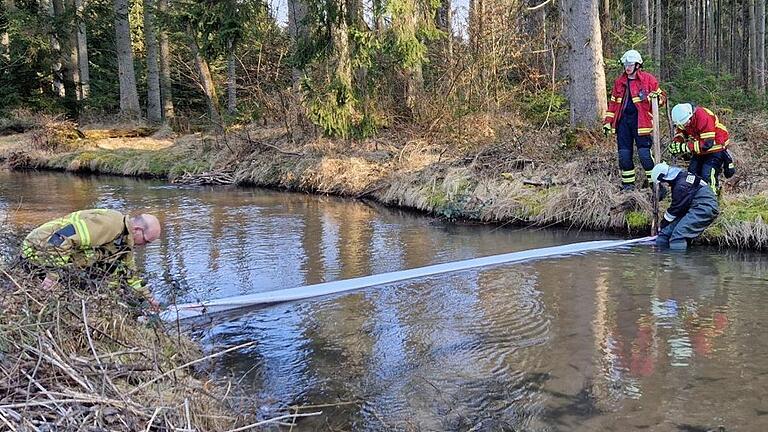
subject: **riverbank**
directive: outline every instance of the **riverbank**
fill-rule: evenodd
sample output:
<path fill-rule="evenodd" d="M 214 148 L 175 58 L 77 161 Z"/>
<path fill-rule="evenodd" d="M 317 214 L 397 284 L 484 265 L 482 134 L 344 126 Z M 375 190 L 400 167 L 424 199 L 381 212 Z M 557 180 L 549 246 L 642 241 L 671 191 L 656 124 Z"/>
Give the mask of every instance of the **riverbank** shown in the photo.
<path fill-rule="evenodd" d="M 374 139 L 359 141 L 330 140 L 321 138 L 291 139 L 282 128 L 253 127 L 233 129 L 220 137 L 200 134 L 175 136 L 169 131 L 83 128 L 77 133 L 68 133 L 66 125 L 60 128 L 32 125 L 26 132 L 0 137 L 0 159 L 14 169 L 45 169 L 165 178 L 178 182 L 223 184 L 228 183 L 372 199 L 387 205 L 411 208 L 449 218 L 540 226 L 555 226 L 636 234 L 648 232 L 650 222 L 650 193 L 647 188 L 629 193 L 618 193 L 619 178 L 615 160 L 615 141 L 587 131 L 575 134 L 565 129 L 540 129 L 511 116 L 465 117 L 434 131 L 390 130 Z M 732 117 L 726 121 L 734 137 L 733 151 L 739 162 L 737 175 L 726 182 L 722 199 L 722 214 L 704 236 L 702 241 L 723 246 L 759 249 L 768 247 L 768 183 L 763 178 L 767 161 L 762 138 L 768 137 L 766 119 Z"/>

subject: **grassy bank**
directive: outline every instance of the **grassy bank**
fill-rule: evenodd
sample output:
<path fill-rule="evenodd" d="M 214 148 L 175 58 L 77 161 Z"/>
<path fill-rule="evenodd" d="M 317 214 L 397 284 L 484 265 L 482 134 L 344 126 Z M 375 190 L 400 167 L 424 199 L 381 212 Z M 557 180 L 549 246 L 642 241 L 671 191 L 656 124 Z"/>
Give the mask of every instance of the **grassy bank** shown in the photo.
<path fill-rule="evenodd" d="M 496 222 L 612 231 L 635 234 L 648 232 L 650 223 L 650 192 L 646 190 L 619 194 L 614 140 L 586 131 L 574 133 L 565 129 L 540 129 L 511 116 L 462 118 L 435 131 L 398 130 L 369 140 L 355 141 L 321 139 L 292 140 L 279 128 L 247 128 L 231 130 L 222 136 L 191 135 L 174 137 L 166 132 L 146 137 L 112 137 L 102 129 L 86 130 L 78 137 L 37 126 L 22 134 L 0 137 L 0 158 L 13 168 L 35 168 L 167 178 L 171 181 L 229 183 L 374 199 L 385 204 L 416 209 L 444 217 Z M 762 137 L 768 136 L 768 129 L 760 119 L 729 119 L 740 172 L 725 185 L 720 219 L 705 234 L 704 241 L 725 246 L 761 249 L 768 247 L 768 183 L 762 179 L 766 166 Z"/>

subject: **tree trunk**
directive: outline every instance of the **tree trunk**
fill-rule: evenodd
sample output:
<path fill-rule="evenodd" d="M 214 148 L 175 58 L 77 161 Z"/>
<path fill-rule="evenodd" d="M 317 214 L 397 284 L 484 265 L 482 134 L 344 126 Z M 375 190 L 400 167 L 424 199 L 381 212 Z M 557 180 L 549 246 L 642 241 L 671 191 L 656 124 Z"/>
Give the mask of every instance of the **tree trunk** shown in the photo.
<path fill-rule="evenodd" d="M 570 118 L 572 127 L 583 127 L 592 128 L 598 125 L 607 104 L 606 95 L 606 85 L 602 52 L 602 41 L 600 30 L 597 0 L 567 0 L 563 5 L 567 31 L 569 76 L 570 80 L 568 92 L 570 103 Z"/>
<path fill-rule="evenodd" d="M 736 60 L 735 56 L 736 46 L 736 35 L 737 33 L 736 28 L 737 0 L 731 0 L 730 26 L 729 27 L 730 30 L 729 35 L 729 73 L 736 75 Z"/>
<path fill-rule="evenodd" d="M 159 49 L 156 28 L 155 0 L 144 0 L 144 31 L 146 52 L 147 70 L 147 118 L 150 123 L 156 124 L 162 121 L 161 101 L 160 78 L 158 55 Z"/>
<path fill-rule="evenodd" d="M 608 44 L 609 38 L 610 33 L 613 27 L 612 24 L 610 8 L 610 0 L 602 0 L 601 23 L 602 38 L 604 42 L 604 48 L 606 52 L 610 54 L 612 52 L 611 48 Z M 546 25 L 546 22 L 543 22 L 543 25 Z"/>
<path fill-rule="evenodd" d="M 692 41 L 695 34 L 695 27 L 694 0 L 685 0 L 685 53 L 686 57 L 690 56 L 693 51 L 693 43 Z"/>
<path fill-rule="evenodd" d="M 697 31 L 698 37 L 698 51 L 699 59 L 703 60 L 706 59 L 706 46 L 705 39 L 706 41 L 705 24 L 705 10 L 706 0 L 699 0 L 698 17 L 698 27 Z"/>
<path fill-rule="evenodd" d="M 757 36 L 756 27 L 755 4 L 755 0 L 748 0 L 748 5 L 749 35 L 748 33 L 749 47 L 749 86 L 752 90 L 757 88 L 757 75 L 756 70 L 757 60 Z M 764 0 L 757 0 L 760 1 Z"/>
<path fill-rule="evenodd" d="M 290 36 L 295 47 L 304 39 L 307 37 L 307 27 L 305 21 L 308 11 L 308 6 L 305 0 L 288 0 L 288 27 Z M 293 84 L 295 88 L 298 88 L 299 82 L 303 74 L 302 70 L 295 68 L 292 71 Z"/>
<path fill-rule="evenodd" d="M 163 117 L 166 123 L 175 117 L 172 93 L 172 85 L 170 63 L 170 47 L 168 33 L 165 24 L 160 27 L 158 33 L 159 45 L 160 89 L 162 104 Z M 168 0 L 158 0 L 157 6 L 161 16 L 166 16 L 168 8 Z"/>
<path fill-rule="evenodd" d="M 220 107 L 214 83 L 210 71 L 209 65 L 206 59 L 199 53 L 199 47 L 192 29 L 188 28 L 190 39 L 190 46 L 191 52 L 194 57 L 201 88 L 205 96 L 211 122 L 215 130 L 218 132 L 222 131 L 222 125 L 220 113 Z"/>
<path fill-rule="evenodd" d="M 373 14 L 373 18 L 374 30 L 378 33 L 384 30 L 385 25 L 384 21 L 386 4 L 386 0 L 372 0 Z"/>
<path fill-rule="evenodd" d="M 77 45 L 79 69 L 79 98 L 83 100 L 88 98 L 90 94 L 90 74 L 87 38 L 85 19 L 83 12 L 84 7 L 83 0 L 75 0 L 75 5 L 77 12 Z"/>
<path fill-rule="evenodd" d="M 236 115 L 237 111 L 237 86 L 236 63 L 236 59 L 233 47 L 233 43 L 229 39 L 228 44 L 227 78 L 227 111 L 230 116 Z"/>
<path fill-rule="evenodd" d="M 8 31 L 9 21 L 9 13 L 14 4 L 9 0 L 3 0 L 0 3 L 0 17 L 2 29 L 0 29 L 0 58 L 6 63 L 10 63 L 10 39 Z M 1 70 L 5 70 L 4 66 Z"/>
<path fill-rule="evenodd" d="M 52 90 L 55 95 L 62 98 L 65 96 L 64 81 L 62 74 L 61 51 L 61 45 L 55 30 L 51 26 L 48 22 L 45 30 L 48 35 L 49 33 L 51 47 L 52 59 L 51 65 L 52 79 Z M 41 0 L 40 6 L 51 19 L 52 22 L 56 16 L 54 10 L 53 4 L 51 0 Z"/>
<path fill-rule="evenodd" d="M 760 94 L 765 94 L 766 87 L 765 70 L 766 66 L 765 49 L 765 0 L 758 0 L 757 3 L 756 15 L 757 23 L 757 37 L 756 41 L 757 59 L 757 89 Z"/>
<path fill-rule="evenodd" d="M 655 38 L 653 55 L 657 65 L 658 76 L 663 77 L 661 51 L 662 53 L 662 7 L 661 0 L 655 0 L 655 10 L 654 17 L 655 15 L 654 28 Z"/>
<path fill-rule="evenodd" d="M 423 84 L 422 65 L 420 61 L 413 61 L 408 65 L 404 65 L 400 71 L 402 77 L 403 93 L 402 107 L 406 115 L 413 116 L 415 113 L 417 102 L 423 88 Z M 392 24 L 393 28 L 397 29 L 398 37 L 406 41 L 411 41 L 416 39 L 417 30 L 418 8 L 417 0 L 403 0 L 403 11 L 398 12 L 392 19 Z"/>
<path fill-rule="evenodd" d="M 636 21 L 636 25 L 642 26 L 644 31 L 647 36 L 646 49 L 646 53 L 649 54 L 653 53 L 653 38 L 651 34 L 650 19 L 649 2 L 654 0 L 635 0 Z"/>
<path fill-rule="evenodd" d="M 722 14 L 721 4 L 721 0 L 716 0 L 716 8 L 715 12 L 716 18 L 715 26 L 716 38 L 715 57 L 714 61 L 715 61 L 716 74 L 719 78 L 721 71 L 721 61 L 722 37 L 721 39 L 722 31 L 721 26 L 722 22 L 721 18 Z"/>
<path fill-rule="evenodd" d="M 76 27 L 73 19 L 75 15 L 75 5 L 73 0 L 53 0 L 53 8 L 56 19 L 55 21 L 58 26 L 55 30 L 61 48 L 59 52 L 60 56 L 61 74 L 63 79 L 65 107 L 71 117 L 76 118 L 78 113 L 78 101 L 79 63 L 77 52 Z"/>
<path fill-rule="evenodd" d="M 443 61 L 448 65 L 452 64 L 453 54 L 453 44 L 452 19 L 451 0 L 441 0 L 440 5 L 437 10 L 435 15 L 437 28 L 446 34 L 443 45 Z"/>
<path fill-rule="evenodd" d="M 332 24 L 330 29 L 331 35 L 331 42 L 333 47 L 335 58 L 335 65 L 332 79 L 336 79 L 344 86 L 348 89 L 352 90 L 352 69 L 349 39 L 349 32 L 347 22 L 343 17 L 350 15 L 350 11 L 346 10 L 346 2 L 343 0 L 335 0 L 338 6 L 339 16 Z"/>
<path fill-rule="evenodd" d="M 742 44 L 741 47 L 741 53 L 742 83 L 745 91 L 750 90 L 750 58 L 749 60 L 750 52 L 749 31 L 748 27 L 750 13 L 749 12 L 749 0 L 742 0 L 742 8 L 740 32 Z"/>
<path fill-rule="evenodd" d="M 116 45 L 118 68 L 118 72 L 120 91 L 120 110 L 122 115 L 128 118 L 136 118 L 140 117 L 140 108 L 133 59 L 129 19 L 129 4 L 128 0 L 114 0 Z"/>

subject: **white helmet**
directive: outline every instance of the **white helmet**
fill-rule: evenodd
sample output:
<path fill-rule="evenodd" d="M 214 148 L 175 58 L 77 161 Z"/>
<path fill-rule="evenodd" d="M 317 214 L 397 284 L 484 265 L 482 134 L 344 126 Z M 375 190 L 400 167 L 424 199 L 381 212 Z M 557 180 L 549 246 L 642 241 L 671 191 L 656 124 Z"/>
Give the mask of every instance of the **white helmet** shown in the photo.
<path fill-rule="evenodd" d="M 654 183 L 658 183 L 660 180 L 660 176 L 665 176 L 668 174 L 670 167 L 667 163 L 663 162 L 656 164 L 653 168 L 651 172 L 651 178 Z"/>
<path fill-rule="evenodd" d="M 641 56 L 639 52 L 635 50 L 628 50 L 623 54 L 621 58 L 621 62 L 625 67 L 637 63 L 642 65 L 643 61 Z"/>
<path fill-rule="evenodd" d="M 678 104 L 673 107 L 671 113 L 672 120 L 675 125 L 682 127 L 690 120 L 693 115 L 693 108 L 692 104 L 688 103 L 681 103 L 683 104 Z"/>

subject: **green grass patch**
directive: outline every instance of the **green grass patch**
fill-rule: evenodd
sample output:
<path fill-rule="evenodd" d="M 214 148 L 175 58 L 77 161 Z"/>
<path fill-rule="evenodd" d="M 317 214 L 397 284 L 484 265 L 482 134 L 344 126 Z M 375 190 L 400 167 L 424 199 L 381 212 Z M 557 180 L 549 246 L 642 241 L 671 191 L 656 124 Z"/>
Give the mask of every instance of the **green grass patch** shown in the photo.
<path fill-rule="evenodd" d="M 651 224 L 651 217 L 646 212 L 636 211 L 630 211 L 626 213 L 626 217 L 627 225 L 630 230 L 640 230 L 649 227 Z"/>
<path fill-rule="evenodd" d="M 721 219 L 730 221 L 751 222 L 755 222 L 759 218 L 764 222 L 768 222 L 768 196 L 760 195 L 750 197 L 742 198 L 725 202 L 721 207 Z"/>

